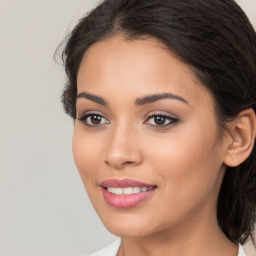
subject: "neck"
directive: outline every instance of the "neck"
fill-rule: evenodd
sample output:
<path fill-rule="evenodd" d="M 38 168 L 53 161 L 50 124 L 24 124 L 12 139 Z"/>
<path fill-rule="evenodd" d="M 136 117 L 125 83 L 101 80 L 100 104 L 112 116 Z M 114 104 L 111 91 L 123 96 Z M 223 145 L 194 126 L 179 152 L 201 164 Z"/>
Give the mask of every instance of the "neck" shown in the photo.
<path fill-rule="evenodd" d="M 220 229 L 216 220 L 212 221 L 200 219 L 200 221 L 190 220 L 170 229 L 155 233 L 148 236 L 132 238 L 128 237 L 123 237 L 121 246 L 117 256 L 133 256 L 131 255 L 142 256 L 146 255 L 151 256 L 164 255 L 197 256 L 237 256 L 238 252 L 238 246 L 227 239 Z"/>

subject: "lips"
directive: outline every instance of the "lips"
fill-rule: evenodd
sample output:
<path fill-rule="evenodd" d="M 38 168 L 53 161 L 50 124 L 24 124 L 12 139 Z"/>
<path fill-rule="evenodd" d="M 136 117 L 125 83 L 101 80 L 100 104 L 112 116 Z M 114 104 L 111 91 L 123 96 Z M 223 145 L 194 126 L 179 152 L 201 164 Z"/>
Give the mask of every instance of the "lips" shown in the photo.
<path fill-rule="evenodd" d="M 128 179 L 119 180 L 115 179 L 110 179 L 102 182 L 100 185 L 102 188 L 103 196 L 107 203 L 113 207 L 120 208 L 128 208 L 133 207 L 141 203 L 153 195 L 157 187 L 156 185 L 150 184 L 145 183 L 134 180 Z"/>

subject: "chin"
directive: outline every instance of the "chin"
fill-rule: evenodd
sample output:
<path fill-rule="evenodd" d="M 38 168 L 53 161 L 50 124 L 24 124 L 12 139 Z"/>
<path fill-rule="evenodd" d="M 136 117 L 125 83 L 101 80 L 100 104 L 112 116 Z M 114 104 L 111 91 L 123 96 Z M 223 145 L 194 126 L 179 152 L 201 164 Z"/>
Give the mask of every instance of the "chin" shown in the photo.
<path fill-rule="evenodd" d="M 106 227 L 109 232 L 119 237 L 128 237 L 135 238 L 144 237 L 150 234 L 151 234 L 151 232 L 147 233 L 145 229 L 145 228 L 140 229 L 139 227 L 134 228 L 122 227 L 115 227 L 111 226 L 113 227 Z"/>
<path fill-rule="evenodd" d="M 147 221 L 144 216 L 144 218 L 139 216 L 132 216 L 128 218 L 126 218 L 122 216 L 115 215 L 115 218 L 108 218 L 105 216 L 101 219 L 103 223 L 109 232 L 117 236 L 122 237 L 143 237 L 155 232 L 155 230 L 154 223 Z"/>

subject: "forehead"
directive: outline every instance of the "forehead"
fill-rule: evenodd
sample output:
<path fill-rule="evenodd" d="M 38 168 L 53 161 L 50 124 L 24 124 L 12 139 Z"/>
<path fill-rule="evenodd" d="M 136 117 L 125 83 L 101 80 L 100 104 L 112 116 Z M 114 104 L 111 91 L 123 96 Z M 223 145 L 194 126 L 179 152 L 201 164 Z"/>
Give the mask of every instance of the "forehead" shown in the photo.
<path fill-rule="evenodd" d="M 156 40 L 152 39 L 140 40 L 126 40 L 118 36 L 116 36 L 96 43 L 89 48 L 84 55 L 79 69 L 77 81 L 78 87 L 78 93 L 84 91 L 102 95 L 109 92 L 117 94 L 120 90 L 125 96 L 129 95 L 140 96 L 144 94 L 167 92 L 178 94 L 182 97 L 186 97 L 192 101 L 198 101 L 198 97 L 202 96 L 208 103 L 213 99 L 205 88 L 200 83 L 190 68 L 176 57 L 173 53 L 166 49 L 166 47 Z"/>

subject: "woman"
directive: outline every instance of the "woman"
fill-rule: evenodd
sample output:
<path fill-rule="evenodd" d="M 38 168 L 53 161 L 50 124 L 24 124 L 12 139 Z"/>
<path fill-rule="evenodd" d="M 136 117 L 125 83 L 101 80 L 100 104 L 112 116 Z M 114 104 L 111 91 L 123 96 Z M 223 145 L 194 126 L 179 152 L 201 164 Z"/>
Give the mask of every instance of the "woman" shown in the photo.
<path fill-rule="evenodd" d="M 73 144 L 74 159 L 90 199 L 97 213 L 108 230 L 122 239 L 93 255 L 139 256 L 144 255 L 192 255 L 225 256 L 246 255 L 241 245 L 252 235 L 256 206 L 256 150 L 254 145 L 256 133 L 256 34 L 246 16 L 233 0 L 105 0 L 80 21 L 70 35 L 63 52 L 63 58 L 68 79 L 62 99 L 66 111 L 75 121 Z"/>

